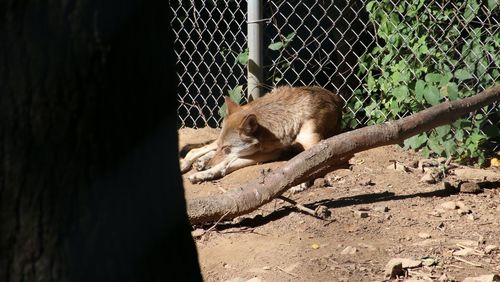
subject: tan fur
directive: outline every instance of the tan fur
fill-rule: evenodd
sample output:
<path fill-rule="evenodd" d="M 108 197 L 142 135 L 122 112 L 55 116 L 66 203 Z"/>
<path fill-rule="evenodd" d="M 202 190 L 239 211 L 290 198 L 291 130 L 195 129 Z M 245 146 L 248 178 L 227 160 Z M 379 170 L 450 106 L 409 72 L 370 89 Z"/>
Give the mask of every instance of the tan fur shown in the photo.
<path fill-rule="evenodd" d="M 224 121 L 219 138 L 213 143 L 199 149 L 189 152 L 181 164 L 181 170 L 186 171 L 199 158 L 210 152 L 210 158 L 201 158 L 196 165 L 198 170 L 207 169 L 194 174 L 188 178 L 193 182 L 204 181 L 222 177 L 226 174 L 239 168 L 261 162 L 276 160 L 281 152 L 287 148 L 294 147 L 306 150 L 321 140 L 329 137 L 339 132 L 342 110 L 342 101 L 340 97 L 323 88 L 315 86 L 311 87 L 280 87 L 275 89 L 261 98 L 255 100 L 246 105 L 239 106 L 227 98 L 228 114 Z"/>

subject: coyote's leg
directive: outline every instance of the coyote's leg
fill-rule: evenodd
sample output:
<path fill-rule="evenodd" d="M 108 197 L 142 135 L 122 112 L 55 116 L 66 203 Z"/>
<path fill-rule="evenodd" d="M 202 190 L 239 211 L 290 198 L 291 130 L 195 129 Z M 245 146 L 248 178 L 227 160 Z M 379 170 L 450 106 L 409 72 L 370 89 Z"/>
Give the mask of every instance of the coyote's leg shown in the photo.
<path fill-rule="evenodd" d="M 180 161 L 180 166 L 182 174 L 183 173 L 187 172 L 191 167 L 194 161 L 195 161 L 202 156 L 217 149 L 217 145 L 216 141 L 213 142 L 203 147 L 196 149 L 194 149 L 188 152 L 185 158 Z"/>
<path fill-rule="evenodd" d="M 249 156 L 242 158 L 226 159 L 209 169 L 195 173 L 187 178 L 193 183 L 197 183 L 217 179 L 222 177 L 238 169 L 256 164 L 274 160 L 278 159 L 280 155 L 279 151 L 275 152 L 269 153 L 259 153 Z"/>

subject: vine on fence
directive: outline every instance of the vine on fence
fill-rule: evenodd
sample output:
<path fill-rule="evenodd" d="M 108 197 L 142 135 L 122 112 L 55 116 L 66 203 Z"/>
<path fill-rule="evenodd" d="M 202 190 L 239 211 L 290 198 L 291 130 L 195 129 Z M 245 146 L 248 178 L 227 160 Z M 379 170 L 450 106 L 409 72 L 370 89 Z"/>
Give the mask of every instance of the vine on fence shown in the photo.
<path fill-rule="evenodd" d="M 383 122 L 410 113 L 419 111 L 447 100 L 455 100 L 473 95 L 479 86 L 485 87 L 492 86 L 500 80 L 500 35 L 496 26 L 490 22 L 500 6 L 497 1 L 488 1 L 484 4 L 478 4 L 477 0 L 455 1 L 432 1 L 417 0 L 399 1 L 396 6 L 391 0 L 377 0 L 368 2 L 366 8 L 369 14 L 370 23 L 374 26 L 377 37 L 377 46 L 359 59 L 358 75 L 364 78 L 364 89 L 357 89 L 348 105 L 356 115 L 348 113 L 343 125 L 352 128 L 358 127 L 359 115 L 363 115 L 369 125 Z M 454 157 L 463 160 L 477 160 L 480 165 L 484 162 L 488 149 L 485 141 L 500 137 L 499 125 L 488 121 L 498 121 L 500 116 L 499 105 L 494 108 L 485 109 L 484 113 L 476 113 L 467 119 L 461 119 L 451 125 L 446 125 L 408 139 L 404 143 L 405 148 L 420 149 L 424 156 L 432 155 Z"/>

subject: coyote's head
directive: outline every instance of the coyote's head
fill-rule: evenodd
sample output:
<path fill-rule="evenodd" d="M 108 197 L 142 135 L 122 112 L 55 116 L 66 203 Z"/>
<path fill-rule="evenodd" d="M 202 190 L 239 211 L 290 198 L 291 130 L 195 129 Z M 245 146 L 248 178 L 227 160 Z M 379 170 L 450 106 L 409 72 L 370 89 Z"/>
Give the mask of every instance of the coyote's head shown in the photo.
<path fill-rule="evenodd" d="M 230 160 L 234 158 L 249 156 L 259 151 L 260 145 L 257 135 L 259 128 L 258 120 L 256 115 L 245 110 L 228 97 L 225 97 L 225 102 L 227 106 L 227 114 L 222 125 L 222 130 L 217 141 L 217 150 L 215 155 L 207 165 L 211 167 L 224 159 Z"/>

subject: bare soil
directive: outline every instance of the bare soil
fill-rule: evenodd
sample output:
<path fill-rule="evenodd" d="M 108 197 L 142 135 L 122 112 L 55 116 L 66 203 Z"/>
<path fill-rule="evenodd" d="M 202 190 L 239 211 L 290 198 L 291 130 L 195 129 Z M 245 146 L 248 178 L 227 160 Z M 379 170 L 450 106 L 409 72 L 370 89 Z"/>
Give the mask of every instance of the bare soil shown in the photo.
<path fill-rule="evenodd" d="M 327 175 L 328 181 L 317 180 L 316 185 L 300 193 L 287 196 L 301 204 L 313 209 L 320 205 L 326 206 L 332 214 L 328 220 L 322 220 L 301 212 L 291 205 L 280 200 L 276 200 L 247 215 L 228 222 L 222 221 L 216 225 L 194 226 L 198 233 L 205 233 L 196 239 L 196 243 L 203 276 L 206 281 L 244 281 L 257 277 L 254 281 L 385 281 L 384 268 L 391 258 L 409 258 L 429 264 L 406 270 L 399 279 L 461 281 L 466 277 L 500 273 L 500 249 L 485 253 L 488 245 L 500 246 L 500 186 L 498 182 L 490 184 L 479 194 L 467 194 L 444 188 L 443 183 L 430 184 L 419 182 L 424 173 L 416 169 L 405 172 L 387 168 L 394 160 L 411 167 L 421 158 L 418 153 L 405 151 L 396 146 L 386 146 L 359 153 L 350 160 L 348 168 L 337 170 Z M 275 169 L 284 162 L 274 162 L 240 169 L 217 181 L 193 185 L 186 178 L 191 172 L 183 175 L 186 199 L 221 193 L 258 177 L 263 169 Z M 205 141 L 217 137 L 217 129 L 181 129 L 180 133 L 180 145 Z M 466 209 L 445 209 L 440 204 L 452 201 L 465 205 Z M 462 249 L 472 250 L 470 254 L 459 255 L 455 252 Z M 345 254 L 349 246 L 352 252 Z"/>

